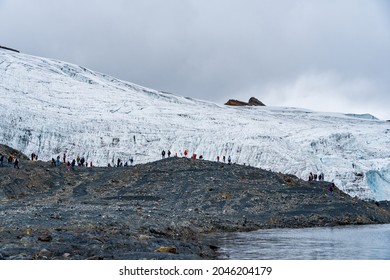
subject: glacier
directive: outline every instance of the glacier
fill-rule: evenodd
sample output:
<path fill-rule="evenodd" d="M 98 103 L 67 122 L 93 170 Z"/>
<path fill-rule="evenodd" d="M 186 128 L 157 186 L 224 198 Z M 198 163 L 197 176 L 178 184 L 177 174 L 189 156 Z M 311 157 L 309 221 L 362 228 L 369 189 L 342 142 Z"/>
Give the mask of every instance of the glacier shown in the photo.
<path fill-rule="evenodd" d="M 306 180 L 310 172 L 317 173 L 323 172 L 327 181 L 333 181 L 341 189 L 352 196 L 368 200 L 390 200 L 390 123 L 366 114 L 361 115 L 344 113 L 316 112 L 309 109 L 280 107 L 232 107 L 158 91 L 131 83 L 69 63 L 0 49 L 0 141 L 27 154 L 36 153 L 41 160 L 49 160 L 65 153 L 69 159 L 83 156 L 97 167 L 112 164 L 119 158 L 126 162 L 132 158 L 135 164 L 153 161 L 160 159 L 162 150 L 170 150 L 173 155 L 182 156 L 185 149 L 191 154 L 202 155 L 204 159 L 215 161 L 217 156 L 231 156 L 234 163 L 249 165 L 277 172 L 292 174 Z"/>

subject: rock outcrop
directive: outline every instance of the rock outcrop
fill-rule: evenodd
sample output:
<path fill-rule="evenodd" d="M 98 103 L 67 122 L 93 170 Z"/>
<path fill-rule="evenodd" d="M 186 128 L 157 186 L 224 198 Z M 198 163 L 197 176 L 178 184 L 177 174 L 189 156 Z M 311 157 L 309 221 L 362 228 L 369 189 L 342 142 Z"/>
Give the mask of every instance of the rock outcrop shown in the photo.
<path fill-rule="evenodd" d="M 233 106 L 265 106 L 265 104 L 260 101 L 256 98 L 255 97 L 251 97 L 248 102 L 245 102 L 233 99 L 228 100 L 224 105 Z"/>
<path fill-rule="evenodd" d="M 0 49 L 4 49 L 10 51 L 16 52 L 19 53 L 19 51 L 15 49 L 3 46 L 0 45 Z"/>

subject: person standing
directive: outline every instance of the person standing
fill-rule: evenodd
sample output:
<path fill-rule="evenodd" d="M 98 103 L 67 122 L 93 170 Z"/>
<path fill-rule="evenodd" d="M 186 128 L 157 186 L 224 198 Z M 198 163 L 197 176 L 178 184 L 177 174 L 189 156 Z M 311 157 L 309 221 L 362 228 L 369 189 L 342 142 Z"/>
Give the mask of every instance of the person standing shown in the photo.
<path fill-rule="evenodd" d="M 328 191 L 330 196 L 333 196 L 334 188 L 335 188 L 335 184 L 332 182 L 329 186 Z"/>
<path fill-rule="evenodd" d="M 19 168 L 19 161 L 16 157 L 14 163 L 14 168 L 20 169 Z"/>

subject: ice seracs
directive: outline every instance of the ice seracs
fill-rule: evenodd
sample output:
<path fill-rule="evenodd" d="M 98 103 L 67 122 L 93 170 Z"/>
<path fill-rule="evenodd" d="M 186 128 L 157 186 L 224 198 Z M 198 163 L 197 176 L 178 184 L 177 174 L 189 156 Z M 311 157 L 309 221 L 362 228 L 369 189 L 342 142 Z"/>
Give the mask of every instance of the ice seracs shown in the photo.
<path fill-rule="evenodd" d="M 366 199 L 390 199 L 389 187 L 390 151 L 390 123 L 363 115 L 358 115 L 317 112 L 305 109 L 262 106 L 231 107 L 161 92 L 120 80 L 70 63 L 23 54 L 0 49 L 0 141 L 27 154 L 37 153 L 42 160 L 49 160 L 65 152 L 70 159 L 79 155 L 85 157 L 87 162 L 93 161 L 95 166 L 106 166 L 119 158 L 124 162 L 133 159 L 135 164 L 160 159 L 162 150 L 170 150 L 173 155 L 183 156 L 185 149 L 191 154 L 202 155 L 205 160 L 214 160 L 231 155 L 233 163 L 244 164 L 296 175 L 307 180 L 310 172 L 324 174 L 325 180 L 333 182 L 351 195 Z"/>

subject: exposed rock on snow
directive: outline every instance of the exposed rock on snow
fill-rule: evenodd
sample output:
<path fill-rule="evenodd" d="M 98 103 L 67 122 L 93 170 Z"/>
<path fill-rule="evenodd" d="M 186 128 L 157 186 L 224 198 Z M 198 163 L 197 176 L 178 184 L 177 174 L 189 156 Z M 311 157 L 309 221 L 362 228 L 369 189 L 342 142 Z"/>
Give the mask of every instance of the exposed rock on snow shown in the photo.
<path fill-rule="evenodd" d="M 251 97 L 248 102 L 245 102 L 233 99 L 228 100 L 225 104 L 225 105 L 232 106 L 265 106 L 265 104 L 260 101 L 256 98 L 255 97 Z"/>

